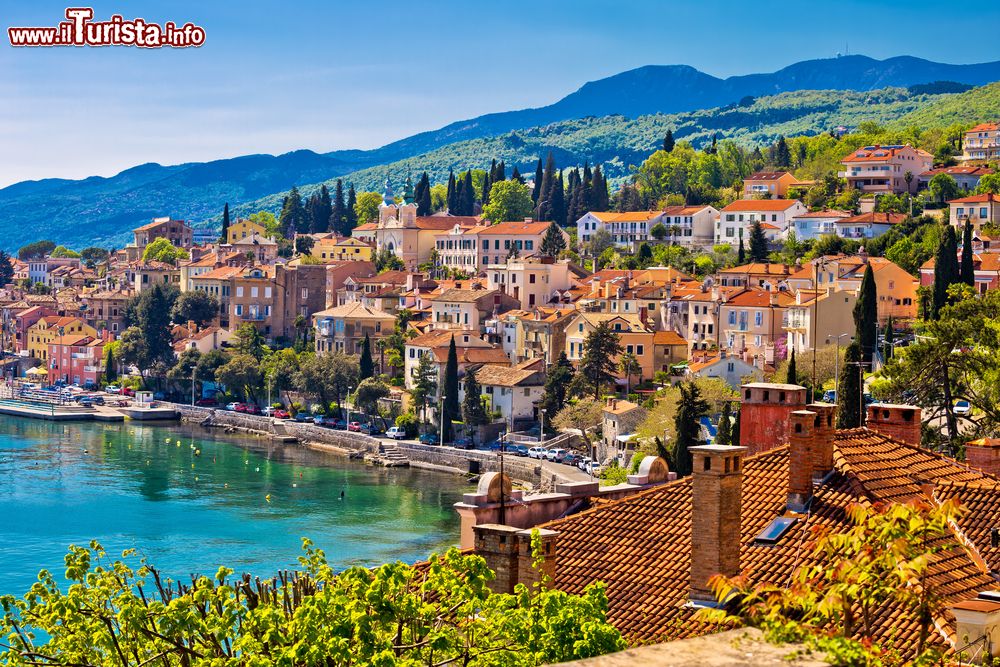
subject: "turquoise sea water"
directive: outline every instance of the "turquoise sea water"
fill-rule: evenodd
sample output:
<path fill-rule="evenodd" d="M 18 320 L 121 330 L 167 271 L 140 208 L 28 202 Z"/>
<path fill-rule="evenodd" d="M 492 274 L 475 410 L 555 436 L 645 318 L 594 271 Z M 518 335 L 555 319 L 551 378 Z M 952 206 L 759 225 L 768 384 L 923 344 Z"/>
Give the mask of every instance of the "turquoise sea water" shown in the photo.
<path fill-rule="evenodd" d="M 459 519 L 451 506 L 471 487 L 457 476 L 417 470 L 375 468 L 296 445 L 276 445 L 265 439 L 226 436 L 194 426 L 153 426 L 130 422 L 126 424 L 63 424 L 1 416 L 0 421 L 0 594 L 25 592 L 36 579 L 38 569 L 47 568 L 61 578 L 66 546 L 98 540 L 113 557 L 128 548 L 136 548 L 168 576 L 185 579 L 192 573 L 214 574 L 220 564 L 264 577 L 297 564 L 302 536 L 311 538 L 337 569 L 359 564 L 370 565 L 398 559 L 413 561 L 458 542 Z"/>

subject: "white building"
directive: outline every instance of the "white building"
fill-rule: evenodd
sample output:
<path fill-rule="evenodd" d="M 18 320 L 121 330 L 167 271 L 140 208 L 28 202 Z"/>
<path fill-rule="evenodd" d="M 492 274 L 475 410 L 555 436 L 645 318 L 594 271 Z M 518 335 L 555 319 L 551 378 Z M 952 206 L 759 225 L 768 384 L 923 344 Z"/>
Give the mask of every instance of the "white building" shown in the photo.
<path fill-rule="evenodd" d="M 554 300 L 558 302 L 560 294 L 574 286 L 573 274 L 568 260 L 555 261 L 550 258 L 537 258 L 515 259 L 511 258 L 504 264 L 486 266 L 486 272 L 489 290 L 498 290 L 518 301 L 519 307 L 528 310 L 546 305 Z"/>
<path fill-rule="evenodd" d="M 544 362 L 539 359 L 532 359 L 513 367 L 506 367 L 495 365 L 485 365 L 476 371 L 476 380 L 480 384 L 482 395 L 486 398 L 489 410 L 498 412 L 503 420 L 509 423 L 518 420 L 534 420 L 538 418 L 538 402 L 543 398 L 545 379 Z"/>
<path fill-rule="evenodd" d="M 823 236 L 837 234 L 837 222 L 852 215 L 848 212 L 835 210 L 825 210 L 805 213 L 792 218 L 788 232 L 794 231 L 797 240 L 814 240 Z"/>
<path fill-rule="evenodd" d="M 740 238 L 744 239 L 744 244 L 748 243 L 750 229 L 756 221 L 768 226 L 772 237 L 776 239 L 784 238 L 793 219 L 809 212 L 800 200 L 775 199 L 773 200 L 738 200 L 722 209 L 716 226 L 715 243 L 719 244 L 724 243 L 735 245 L 739 243 Z"/>

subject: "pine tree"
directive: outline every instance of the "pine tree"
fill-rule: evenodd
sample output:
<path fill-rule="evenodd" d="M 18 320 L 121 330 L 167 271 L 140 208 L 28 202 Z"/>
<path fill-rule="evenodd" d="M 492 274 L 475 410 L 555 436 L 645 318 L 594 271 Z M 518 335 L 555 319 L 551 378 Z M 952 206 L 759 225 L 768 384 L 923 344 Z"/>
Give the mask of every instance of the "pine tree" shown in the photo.
<path fill-rule="evenodd" d="M 972 243 L 973 232 L 971 223 L 967 218 L 963 232 L 963 243 L 960 270 L 960 282 L 973 287 L 975 286 L 975 278 L 974 261 Z"/>
<path fill-rule="evenodd" d="M 750 231 L 749 252 L 751 262 L 767 262 L 769 257 L 768 244 L 766 236 L 760 221 L 755 221 L 752 226 Z"/>
<path fill-rule="evenodd" d="M 539 158 L 536 166 L 534 183 L 532 193 L 532 199 L 536 208 L 540 200 L 540 196 L 542 191 L 542 185 L 544 176 L 542 159 Z"/>
<path fill-rule="evenodd" d="M 675 146 L 675 141 L 672 132 L 672 130 L 668 128 L 664 137 L 662 149 L 668 153 L 672 152 Z"/>
<path fill-rule="evenodd" d="M 443 411 L 447 423 L 461 418 L 461 409 L 459 397 L 458 363 L 456 346 L 454 336 L 451 336 L 445 371 L 443 391 L 444 392 Z"/>
<path fill-rule="evenodd" d="M 349 183 L 345 215 L 345 226 L 346 236 L 350 236 L 354 229 L 358 223 L 358 218 L 356 209 L 357 199 L 357 195 L 353 183 Z"/>
<path fill-rule="evenodd" d="M 877 338 L 878 316 L 877 290 L 872 269 L 870 265 L 866 268 L 860 287 L 857 300 L 855 304 L 853 313 L 856 327 L 855 340 L 859 343 L 862 355 L 862 362 L 870 362 L 875 352 Z"/>
<path fill-rule="evenodd" d="M 220 237 L 220 242 L 224 243 L 228 243 L 228 233 L 230 225 L 230 215 L 228 201 L 224 206 L 223 216 Z"/>
<path fill-rule="evenodd" d="M 516 165 L 515 165 L 512 171 L 511 180 L 514 180 L 524 184 L 524 179 L 521 175 Z"/>
<path fill-rule="evenodd" d="M 454 172 L 450 169 L 447 187 L 446 204 L 449 215 L 459 215 L 457 213 L 459 206 L 457 198 L 457 185 Z"/>
<path fill-rule="evenodd" d="M 719 420 L 716 437 L 715 436 L 714 444 L 725 446 L 730 446 L 732 443 L 732 430 L 731 407 L 730 402 L 726 401 L 723 406 L 723 409 Z"/>
<path fill-rule="evenodd" d="M 786 383 L 796 385 L 798 384 L 798 380 L 795 355 L 795 351 L 794 348 L 791 352 L 787 369 L 786 378 Z"/>
<path fill-rule="evenodd" d="M 790 166 L 791 162 L 790 152 L 785 137 L 781 135 L 775 145 L 774 150 L 774 165 L 777 167 L 781 167 L 786 168 Z"/>
<path fill-rule="evenodd" d="M 279 218 L 280 227 L 283 235 L 286 239 L 291 239 L 298 232 L 305 233 L 305 212 L 301 196 L 296 186 L 293 186 L 289 194 L 284 200 L 281 212 Z"/>
<path fill-rule="evenodd" d="M 746 252 L 744 243 L 742 235 L 739 240 L 738 251 L 738 265 L 744 265 L 746 262 Z"/>
<path fill-rule="evenodd" d="M 860 414 L 862 399 L 860 393 L 863 368 L 860 364 L 861 360 L 861 347 L 856 339 L 845 350 L 844 365 L 841 372 L 840 383 L 837 389 L 838 417 L 837 427 L 841 429 L 858 428 L 861 424 Z"/>
<path fill-rule="evenodd" d="M 674 457 L 675 471 L 680 478 L 690 475 L 692 471 L 692 459 L 691 448 L 702 445 L 700 419 L 708 413 L 710 407 L 707 401 L 702 398 L 698 386 L 691 382 L 686 382 L 679 385 L 680 392 L 675 419 L 676 442 L 674 448 Z"/>
<path fill-rule="evenodd" d="M 341 236 L 347 236 L 350 232 L 346 228 L 346 209 L 342 179 L 337 179 L 335 187 L 335 192 L 333 197 L 331 213 L 329 220 L 328 229 L 333 232 Z"/>
<path fill-rule="evenodd" d="M 555 364 L 550 367 L 547 374 L 541 406 L 547 410 L 549 414 L 553 416 L 565 406 L 569 386 L 573 379 L 574 369 L 565 352 L 561 352 Z"/>
<path fill-rule="evenodd" d="M 939 319 L 940 310 L 949 303 L 948 288 L 959 280 L 959 268 L 957 254 L 957 239 L 953 225 L 946 225 L 943 236 L 936 253 L 933 290 L 930 314 L 930 319 Z"/>
<path fill-rule="evenodd" d="M 366 379 L 374 376 L 374 364 L 371 351 L 371 341 L 367 332 L 362 343 L 359 364 L 359 382 Z"/>
<path fill-rule="evenodd" d="M 540 248 L 541 255 L 554 258 L 558 257 L 561 252 L 566 249 L 566 242 L 560 229 L 554 221 L 549 226 L 543 239 Z"/>
<path fill-rule="evenodd" d="M 466 372 L 464 380 L 464 397 L 462 405 L 462 413 L 464 422 L 467 427 L 477 427 L 489 423 L 489 416 L 484 408 L 481 392 L 481 388 L 477 380 L 475 373 L 470 370 Z"/>
<path fill-rule="evenodd" d="M 415 194 L 415 198 L 417 205 L 417 217 L 423 217 L 430 216 L 432 212 L 432 207 L 431 186 L 427 172 L 423 172 L 416 189 Z"/>

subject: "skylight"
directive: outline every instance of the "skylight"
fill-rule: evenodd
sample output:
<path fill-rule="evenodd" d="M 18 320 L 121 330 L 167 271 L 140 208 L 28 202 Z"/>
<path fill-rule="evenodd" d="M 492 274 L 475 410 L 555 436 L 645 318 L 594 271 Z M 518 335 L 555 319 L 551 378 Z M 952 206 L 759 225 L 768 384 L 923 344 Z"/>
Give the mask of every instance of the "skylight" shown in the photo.
<path fill-rule="evenodd" d="M 798 519 L 791 517 L 777 517 L 755 537 L 756 544 L 771 546 L 777 543 Z"/>

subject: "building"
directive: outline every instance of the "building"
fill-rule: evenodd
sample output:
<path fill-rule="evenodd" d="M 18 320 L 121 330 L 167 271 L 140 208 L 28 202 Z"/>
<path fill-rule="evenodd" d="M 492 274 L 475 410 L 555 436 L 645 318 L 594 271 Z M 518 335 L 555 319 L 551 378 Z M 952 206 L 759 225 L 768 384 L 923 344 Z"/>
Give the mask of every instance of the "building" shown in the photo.
<path fill-rule="evenodd" d="M 853 311 L 857 298 L 856 291 L 838 290 L 830 287 L 817 293 L 813 290 L 800 289 L 795 292 L 795 302 L 787 304 L 783 318 L 782 326 L 787 335 L 786 347 L 789 352 L 794 351 L 800 354 L 813 349 L 814 345 L 818 349 L 837 344 L 846 345 L 852 339 L 854 330 L 853 319 Z"/>
<path fill-rule="evenodd" d="M 799 241 L 818 239 L 822 236 L 837 234 L 837 222 L 845 218 L 851 217 L 850 213 L 844 211 L 830 210 L 825 210 L 805 213 L 793 217 L 789 229 L 789 233 L 794 232 Z"/>
<path fill-rule="evenodd" d="M 391 313 L 369 308 L 359 302 L 356 301 L 317 312 L 312 315 L 315 332 L 315 346 L 317 353 L 332 352 L 340 352 L 350 354 L 359 354 L 365 337 L 369 338 L 372 344 L 372 354 L 375 356 L 374 341 L 390 334 L 394 330 L 395 318 Z"/>
<path fill-rule="evenodd" d="M 742 238 L 745 244 L 749 243 L 750 229 L 756 221 L 770 226 L 769 240 L 774 241 L 783 237 L 790 226 L 792 219 L 807 213 L 807 208 L 798 200 L 778 199 L 774 200 L 738 200 L 721 209 L 715 232 L 715 244 L 725 243 L 736 246 Z"/>
<path fill-rule="evenodd" d="M 726 382 L 732 389 L 737 389 L 749 378 L 757 380 L 763 379 L 763 371 L 738 357 L 728 355 L 725 350 L 720 350 L 714 354 L 708 354 L 703 352 L 692 357 L 687 369 L 687 375 L 691 378 L 716 378 Z"/>
<path fill-rule="evenodd" d="M 229 307 L 228 328 L 235 330 L 245 323 L 253 324 L 265 338 L 272 339 L 276 334 L 272 321 L 272 317 L 277 300 L 278 287 L 274 278 L 275 267 L 261 266 L 243 267 L 229 279 Z"/>
<path fill-rule="evenodd" d="M 667 234 L 663 241 L 687 247 L 703 247 L 712 245 L 715 231 L 715 223 L 719 216 L 720 211 L 712 206 L 702 205 L 700 206 L 671 206 L 664 208 L 661 220 L 667 230 Z"/>
<path fill-rule="evenodd" d="M 12 336 L 15 350 L 19 353 L 26 353 L 28 349 L 29 329 L 42 318 L 56 316 L 56 312 L 51 308 L 44 306 L 28 306 L 22 303 L 22 307 L 15 310 L 11 307 L 12 314 L 8 314 L 8 310 L 5 306 L 5 319 L 9 319 L 10 332 Z"/>
<path fill-rule="evenodd" d="M 481 395 L 487 400 L 487 410 L 498 413 L 501 420 L 509 424 L 519 421 L 534 421 L 539 418 L 538 403 L 544 395 L 545 375 L 545 365 L 541 360 L 533 359 L 511 367 L 494 364 L 487 364 L 474 371 L 476 379 L 481 388 Z"/>
<path fill-rule="evenodd" d="M 640 242 L 652 240 L 651 231 L 657 224 L 664 223 L 664 212 L 656 209 L 651 211 L 621 212 L 589 212 L 577 220 L 578 239 L 582 243 L 588 242 L 597 230 L 604 229 L 609 233 L 613 242 L 617 247 L 634 250 Z"/>
<path fill-rule="evenodd" d="M 801 182 L 788 171 L 761 171 L 744 178 L 743 185 L 743 199 L 761 198 L 782 199 L 787 198 L 789 188 L 807 185 Z"/>
<path fill-rule="evenodd" d="M 98 338 L 98 331 L 79 318 L 60 316 L 48 316 L 40 319 L 28 328 L 27 335 L 27 348 L 29 357 L 47 361 L 49 356 L 49 345 L 58 338 L 65 336 L 86 336 L 94 339 Z"/>
<path fill-rule="evenodd" d="M 981 233 L 983 225 L 996 226 L 1000 225 L 1000 195 L 987 193 L 978 195 L 973 195 L 949 201 L 951 223 L 959 228 L 960 233 L 967 221 L 971 222 L 975 233 Z"/>
<path fill-rule="evenodd" d="M 433 296 L 431 307 L 431 318 L 433 328 L 480 333 L 487 319 L 493 318 L 497 315 L 517 306 L 517 301 L 499 290 L 484 289 L 475 283 L 471 288 L 454 287 Z"/>
<path fill-rule="evenodd" d="M 988 291 L 1000 288 L 1000 253 L 991 253 L 974 254 L 973 259 L 975 288 L 978 293 L 984 294 Z M 920 285 L 927 287 L 933 285 L 936 259 L 932 257 L 920 267 Z"/>
<path fill-rule="evenodd" d="M 352 237 L 344 238 L 338 238 L 331 234 L 316 240 L 313 247 L 310 251 L 309 256 L 322 263 L 337 263 L 349 261 L 373 261 L 373 246 L 357 238 Z"/>
<path fill-rule="evenodd" d="M 173 245 L 180 248 L 190 248 L 194 245 L 192 228 L 182 220 L 175 220 L 169 217 L 160 217 L 147 224 L 134 229 L 132 242 L 124 248 L 126 256 L 129 261 L 135 261 L 141 259 L 144 248 L 158 238 L 165 238 Z"/>
<path fill-rule="evenodd" d="M 763 368 L 774 364 L 774 345 L 777 340 L 784 337 L 782 324 L 786 307 L 796 299 L 791 293 L 786 291 L 770 291 L 759 288 L 749 287 L 731 295 L 721 303 L 719 310 L 719 326 L 722 335 L 720 349 L 727 350 L 730 354 L 754 361 L 757 366 Z"/>
<path fill-rule="evenodd" d="M 617 335 L 624 353 L 634 355 L 640 367 L 639 378 L 632 379 L 652 378 L 658 369 L 655 364 L 654 343 L 655 331 L 650 327 L 636 314 L 629 315 L 609 313 L 578 312 L 566 329 L 566 350 L 567 359 L 576 365 L 583 358 L 585 339 L 602 323 L 607 323 L 608 327 Z M 618 370 L 619 376 L 624 381 L 624 375 Z"/>
<path fill-rule="evenodd" d="M 121 290 L 99 290 L 81 295 L 81 299 L 86 306 L 86 319 L 88 323 L 100 332 L 109 331 L 116 335 L 124 329 L 125 308 L 133 293 Z"/>
<path fill-rule="evenodd" d="M 873 211 L 854 216 L 846 217 L 835 221 L 837 235 L 846 238 L 859 240 L 875 238 L 887 232 L 895 225 L 903 223 L 907 218 L 906 214 L 897 213 L 877 212 Z"/>
<path fill-rule="evenodd" d="M 565 331 L 576 315 L 576 311 L 569 309 L 545 308 L 536 308 L 529 311 L 523 310 L 510 310 L 493 320 L 486 320 L 485 327 L 487 336 L 500 345 L 514 363 L 532 359 L 542 359 L 547 364 L 555 363 L 560 355 L 565 349 Z"/>
<path fill-rule="evenodd" d="M 278 243 L 270 237 L 257 234 L 253 234 L 245 238 L 242 238 L 220 247 L 219 251 L 234 253 L 247 261 L 251 261 L 262 264 L 269 264 L 275 261 L 278 255 Z"/>
<path fill-rule="evenodd" d="M 156 284 L 165 285 L 176 285 L 179 289 L 180 281 L 180 271 L 178 267 L 168 263 L 150 260 L 140 260 L 131 264 L 127 269 L 127 274 L 131 274 L 131 288 L 138 293 L 151 288 Z"/>
<path fill-rule="evenodd" d="M 660 372 L 671 372 L 672 367 L 687 360 L 688 356 L 688 341 L 674 331 L 656 331 L 653 336 L 654 356 L 654 368 Z"/>
<path fill-rule="evenodd" d="M 504 264 L 490 266 L 486 271 L 489 289 L 502 291 L 516 301 L 518 307 L 527 310 L 559 303 L 561 294 L 573 287 L 579 274 L 574 271 L 568 260 L 556 261 L 549 257 L 539 258 L 510 259 Z"/>
<path fill-rule="evenodd" d="M 788 283 L 792 290 L 811 289 L 817 288 L 821 291 L 832 288 L 836 291 L 850 291 L 855 293 L 859 290 L 866 268 L 870 266 L 873 272 L 878 296 L 878 312 L 880 322 L 884 324 L 890 316 L 896 321 L 916 319 L 918 303 L 917 290 L 919 283 L 909 273 L 891 261 L 881 257 L 869 257 L 863 253 L 852 256 L 826 256 L 812 260 L 789 278 Z"/>
<path fill-rule="evenodd" d="M 779 291 L 787 289 L 789 277 L 797 271 L 798 267 L 785 264 L 765 262 L 752 262 L 747 264 L 720 270 L 714 275 L 714 282 L 723 287 L 756 287 L 769 291 Z"/>
<path fill-rule="evenodd" d="M 530 257 L 539 253 L 544 238 L 552 222 L 535 222 L 528 218 L 521 222 L 502 222 L 490 225 L 480 225 L 473 227 L 464 227 L 460 224 L 456 224 L 446 232 L 436 235 L 435 241 L 439 262 L 444 266 L 469 273 L 475 273 L 487 267 L 505 264 L 508 258 Z M 568 233 L 559 229 L 567 248 L 570 240 Z"/>
<path fill-rule="evenodd" d="M 66 334 L 55 338 L 48 344 L 48 379 L 50 383 L 60 381 L 81 386 L 96 386 L 103 371 L 103 353 L 105 340 L 86 335 L 74 334 Z"/>
<path fill-rule="evenodd" d="M 46 256 L 39 258 L 32 258 L 28 260 L 28 277 L 31 284 L 41 283 L 49 287 L 53 287 L 52 272 L 62 267 L 80 268 L 81 264 L 80 258 L 66 257 L 56 257 Z"/>
<path fill-rule="evenodd" d="M 221 349 L 229 344 L 234 336 L 234 331 L 213 326 L 197 329 L 190 323 L 187 328 L 193 329 L 187 336 L 176 341 L 173 346 L 175 352 L 178 356 L 186 350 L 195 350 L 202 354 Z"/>
<path fill-rule="evenodd" d="M 918 187 L 920 191 L 927 188 L 931 180 L 938 174 L 945 174 L 951 176 L 956 182 L 960 189 L 966 192 L 971 192 L 976 189 L 982 176 L 994 173 L 994 169 L 980 166 L 956 166 L 952 167 L 943 167 L 931 169 L 918 175 Z"/>
<path fill-rule="evenodd" d="M 257 235 L 263 237 L 267 235 L 267 231 L 264 226 L 248 219 L 239 219 L 235 222 L 231 223 L 227 231 L 225 242 L 231 244 L 236 243 L 241 240 Z"/>
<path fill-rule="evenodd" d="M 599 453 L 599 460 L 613 459 L 623 467 L 628 467 L 635 449 L 636 431 L 646 417 L 647 411 L 638 404 L 625 400 L 609 397 L 605 402 L 602 413 L 602 437 L 603 451 Z"/>
<path fill-rule="evenodd" d="M 963 144 L 963 160 L 968 161 L 976 160 L 981 161 L 997 161 L 1000 157 L 1000 124 L 993 122 L 987 122 L 976 125 L 965 132 Z"/>
<path fill-rule="evenodd" d="M 429 355 L 438 372 L 438 397 L 440 393 L 451 340 L 455 340 L 460 376 L 471 365 L 490 364 L 510 368 L 510 361 L 503 349 L 488 342 L 471 333 L 451 330 L 433 330 L 408 340 L 405 345 L 404 374 L 406 389 L 412 389 L 414 370 L 422 356 Z"/>
<path fill-rule="evenodd" d="M 933 157 L 930 153 L 907 144 L 883 146 L 879 145 L 867 146 L 857 149 L 840 162 L 846 169 L 837 176 L 847 179 L 848 187 L 874 193 L 915 193 L 919 185 L 918 175 L 931 169 L 933 165 Z"/>

